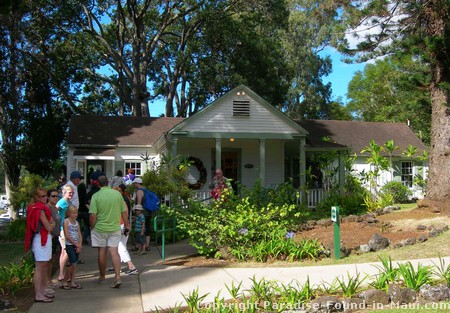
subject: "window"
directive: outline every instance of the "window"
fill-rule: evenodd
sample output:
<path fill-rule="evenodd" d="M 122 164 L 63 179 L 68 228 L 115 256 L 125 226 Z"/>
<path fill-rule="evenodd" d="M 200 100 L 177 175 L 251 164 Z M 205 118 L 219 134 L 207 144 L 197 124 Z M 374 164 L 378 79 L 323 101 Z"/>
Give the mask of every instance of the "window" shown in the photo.
<path fill-rule="evenodd" d="M 412 187 L 413 179 L 413 162 L 411 161 L 403 161 L 401 164 L 401 180 L 404 185 L 408 187 Z"/>
<path fill-rule="evenodd" d="M 125 162 L 125 166 L 124 173 L 126 174 L 128 169 L 130 168 L 134 170 L 135 177 L 136 176 L 142 176 L 142 163 L 140 162 Z"/>

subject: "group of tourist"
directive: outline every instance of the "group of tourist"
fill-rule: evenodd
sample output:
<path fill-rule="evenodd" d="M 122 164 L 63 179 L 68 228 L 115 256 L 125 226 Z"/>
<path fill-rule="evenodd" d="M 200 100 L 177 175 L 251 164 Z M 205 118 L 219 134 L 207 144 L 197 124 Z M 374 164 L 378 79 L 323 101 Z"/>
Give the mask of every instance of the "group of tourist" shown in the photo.
<path fill-rule="evenodd" d="M 114 188 L 110 186 L 107 177 L 102 173 L 93 180 L 91 174 L 90 185 L 90 191 L 86 194 L 86 186 L 81 182 L 84 177 L 77 171 L 70 173 L 70 180 L 58 190 L 38 188 L 34 192 L 32 201 L 27 208 L 25 251 L 31 248 L 35 260 L 34 285 L 36 302 L 47 303 L 52 303 L 55 296 L 53 288 L 57 287 L 66 290 L 83 288 L 75 279 L 77 264 L 84 263 L 79 258 L 89 235 L 92 247 L 98 248 L 98 260 L 99 276 L 97 281 L 100 285 L 106 283 L 107 252 L 109 252 L 115 276 L 112 288 L 119 288 L 122 283 L 120 276 L 121 268 L 121 262 L 127 263 L 129 269 L 127 274 L 138 274 L 137 270 L 132 262 L 126 246 L 129 232 L 131 228 L 129 214 L 131 207 L 131 201 L 125 193 L 126 185 L 122 184 Z M 52 265 L 55 258 L 59 258 L 59 267 L 58 282 L 52 281 Z M 80 212 L 87 212 L 88 219 L 80 219 Z"/>
<path fill-rule="evenodd" d="M 131 200 L 125 191 L 127 181 L 136 187 L 134 212 L 135 216 L 134 233 L 138 254 L 143 255 L 150 247 L 150 219 L 148 214 L 144 217 L 144 191 L 142 178 L 134 177 L 133 171 L 129 171 L 126 178 L 118 171 L 110 182 L 100 170 L 96 170 L 89 176 L 90 190 L 86 194 L 86 186 L 81 182 L 84 178 L 80 172 L 75 171 L 70 174 L 70 179 L 59 190 L 38 188 L 34 192 L 32 201 L 27 208 L 27 219 L 25 245 L 25 250 L 31 248 L 35 259 L 34 285 L 36 302 L 47 303 L 52 303 L 55 296 L 53 288 L 57 287 L 66 290 L 83 288 L 76 280 L 76 265 L 84 263 L 79 257 L 83 249 L 83 244 L 87 244 L 90 236 L 91 246 L 98 249 L 98 262 L 99 276 L 96 283 L 106 284 L 107 253 L 110 254 L 114 276 L 113 288 L 119 288 L 122 283 L 120 275 L 121 269 L 121 262 L 127 263 L 128 267 L 126 274 L 138 274 L 127 249 L 127 241 L 131 226 Z M 221 170 L 217 169 L 210 187 L 213 191 L 215 197 L 219 197 L 228 182 Z M 59 259 L 59 267 L 58 282 L 52 282 L 52 264 L 55 259 Z"/>

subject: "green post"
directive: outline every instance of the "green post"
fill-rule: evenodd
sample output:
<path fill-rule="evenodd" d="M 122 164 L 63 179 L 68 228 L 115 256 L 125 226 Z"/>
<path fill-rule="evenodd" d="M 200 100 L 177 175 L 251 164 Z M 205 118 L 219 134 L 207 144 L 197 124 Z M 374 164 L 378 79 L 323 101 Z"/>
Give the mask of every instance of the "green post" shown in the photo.
<path fill-rule="evenodd" d="M 339 206 L 335 206 L 331 207 L 331 220 L 333 221 L 334 227 L 334 254 L 336 259 L 340 259 L 340 212 L 339 214 L 340 209 Z"/>

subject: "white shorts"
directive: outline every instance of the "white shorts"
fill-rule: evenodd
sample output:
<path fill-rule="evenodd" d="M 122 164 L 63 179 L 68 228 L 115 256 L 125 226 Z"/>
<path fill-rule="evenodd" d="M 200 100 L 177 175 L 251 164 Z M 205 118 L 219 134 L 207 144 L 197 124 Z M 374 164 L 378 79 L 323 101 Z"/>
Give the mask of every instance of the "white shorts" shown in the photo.
<path fill-rule="evenodd" d="M 41 235 L 42 234 L 38 233 L 34 235 L 34 236 L 32 244 L 32 251 L 34 255 L 35 261 L 47 261 L 51 260 L 52 250 L 52 238 L 50 232 L 48 235 L 47 241 L 45 246 L 41 246 Z"/>
<path fill-rule="evenodd" d="M 91 232 L 91 243 L 92 247 L 118 247 L 119 244 L 121 239 L 121 231 L 119 230 L 114 232 L 104 233 L 100 233 L 94 229 L 92 229 Z"/>

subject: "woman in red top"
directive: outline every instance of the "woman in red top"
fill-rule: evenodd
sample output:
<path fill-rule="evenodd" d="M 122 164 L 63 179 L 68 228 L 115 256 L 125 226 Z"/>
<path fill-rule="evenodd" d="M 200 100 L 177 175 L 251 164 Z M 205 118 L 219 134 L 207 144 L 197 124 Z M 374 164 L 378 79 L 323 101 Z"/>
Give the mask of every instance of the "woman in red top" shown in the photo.
<path fill-rule="evenodd" d="M 51 215 L 51 211 L 46 204 L 47 200 L 47 195 L 46 190 L 39 188 L 33 194 L 34 203 L 31 203 L 27 208 L 26 234 L 25 243 L 25 250 L 28 251 L 31 242 L 31 246 L 35 260 L 35 270 L 33 279 L 35 291 L 35 302 L 39 302 L 46 303 L 53 302 L 54 294 L 50 294 L 47 288 L 47 270 L 52 251 L 52 243 L 51 232 L 55 226 L 55 222 Z"/>

